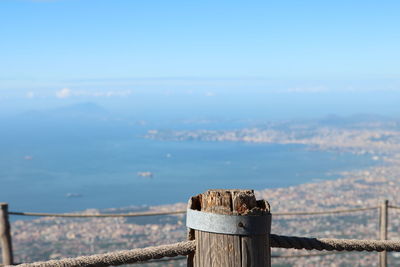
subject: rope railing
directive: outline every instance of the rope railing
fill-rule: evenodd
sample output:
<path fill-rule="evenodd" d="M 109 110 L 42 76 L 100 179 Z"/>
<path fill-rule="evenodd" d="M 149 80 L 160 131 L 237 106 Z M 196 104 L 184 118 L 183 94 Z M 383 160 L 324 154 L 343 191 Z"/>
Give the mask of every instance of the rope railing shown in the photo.
<path fill-rule="evenodd" d="M 53 266 L 57 267 L 107 266 L 113 266 L 138 263 L 149 261 L 160 261 L 161 258 L 168 257 L 185 256 L 195 251 L 194 241 L 188 241 L 169 245 L 139 249 L 87 256 L 27 264 L 21 264 L 20 267 L 48 267 Z M 314 238 L 273 235 L 270 236 L 271 247 L 291 249 L 322 250 L 327 250 L 327 253 L 317 253 L 286 255 L 271 255 L 271 257 L 278 258 L 311 257 L 332 255 L 349 251 L 367 251 L 388 252 L 393 251 L 400 252 L 400 241 L 374 240 L 338 239 L 326 238 L 318 239 Z M 94 218 L 99 217 L 135 217 L 148 216 L 171 215 L 186 214 L 186 210 L 179 210 L 175 211 L 150 211 L 126 213 L 54 213 L 32 212 L 24 212 L 8 211 L 8 215 L 44 217 Z M 319 211 L 281 212 L 272 213 L 273 216 L 310 215 L 323 215 L 349 213 L 382 209 L 380 206 L 371 206 L 369 207 L 363 207 L 344 209 L 338 209 Z M 388 205 L 386 204 L 388 208 L 400 210 L 400 206 Z M 175 260 L 170 257 L 161 261 Z M 185 258 L 180 257 L 181 260 Z"/>
<path fill-rule="evenodd" d="M 23 212 L 9 211 L 8 214 L 11 215 L 21 216 L 44 217 L 64 217 L 79 218 L 102 217 L 131 217 L 152 216 L 167 215 L 186 214 L 186 210 L 179 210 L 177 211 L 153 212 L 142 212 L 115 214 L 110 213 L 110 214 L 99 213 L 97 214 L 73 213 L 53 213 L 31 212 Z M 344 213 L 349 213 L 361 211 L 366 211 L 380 208 L 377 206 L 372 207 L 358 208 L 318 211 L 291 212 L 280 212 L 272 213 L 273 216 L 280 216 L 303 215 L 324 215 Z M 396 206 L 389 206 L 389 208 L 400 209 L 400 207 Z"/>
<path fill-rule="evenodd" d="M 315 257 L 328 256 L 346 253 L 346 251 L 331 251 L 333 252 L 319 253 L 298 254 L 286 255 L 281 255 L 275 254 L 277 255 L 271 255 L 271 258 L 281 259 L 282 258 L 290 258 L 311 257 Z M 186 260 L 188 259 L 184 256 L 176 256 L 178 257 L 170 258 L 165 258 L 157 259 L 146 261 L 146 263 L 158 263 L 162 262 L 181 261 Z M 144 262 L 143 261 L 139 262 L 131 263 L 133 265 L 139 264 L 143 264 Z M 0 264 L 0 267 L 6 267 L 6 265 Z M 17 263 L 14 265 L 22 265 L 21 263 Z"/>
<path fill-rule="evenodd" d="M 363 240 L 351 239 L 315 238 L 301 237 L 289 236 L 285 236 L 270 234 L 271 242 L 271 247 L 279 248 L 294 249 L 318 250 L 339 251 L 366 251 L 371 252 L 373 251 L 380 252 L 384 251 L 393 252 L 393 251 L 400 252 L 400 240 L 395 241 L 393 240 Z"/>
<path fill-rule="evenodd" d="M 320 253 L 316 253 L 298 254 L 286 255 L 276 254 L 271 255 L 271 258 L 281 259 L 288 258 L 292 258 L 313 257 L 320 257 L 336 255 L 345 253 L 348 251 L 330 251 L 332 252 Z M 170 258 L 165 258 L 157 259 L 146 261 L 146 263 L 158 263 L 162 262 L 181 261 L 186 260 L 188 259 L 184 256 L 176 256 L 178 257 Z M 133 265 L 139 264 L 143 264 L 144 262 L 145 261 L 141 261 L 141 262 L 130 263 Z M 22 263 L 16 263 L 13 265 L 22 265 Z M 0 264 L 0 267 L 6 267 L 6 265 Z"/>
<path fill-rule="evenodd" d="M 196 240 L 191 240 L 173 244 L 129 250 L 115 252 L 88 256 L 82 256 L 74 258 L 68 258 L 57 260 L 53 260 L 42 262 L 28 263 L 17 265 L 20 267 L 84 267 L 95 266 L 99 267 L 116 266 L 148 261 L 155 259 L 160 259 L 166 257 L 186 256 L 196 251 Z M 365 251 L 372 252 L 393 251 L 400 252 L 400 241 L 376 240 L 335 239 L 327 238 L 314 238 L 274 235 L 270 234 L 271 243 L 271 247 L 278 248 L 316 250 L 339 251 Z M 324 256 L 329 254 L 327 253 L 303 255 L 301 256 Z M 292 255 L 291 257 L 300 256 L 301 255 Z"/>
<path fill-rule="evenodd" d="M 374 210 L 379 208 L 378 206 L 375 206 L 371 207 L 360 208 L 344 209 L 331 210 L 321 211 L 314 211 L 306 212 L 308 211 L 302 212 L 282 212 L 272 213 L 273 216 L 286 216 L 295 215 L 327 215 L 331 214 L 348 213 L 356 212 L 361 211 Z"/>
<path fill-rule="evenodd" d="M 328 252 L 317 253 L 297 254 L 292 254 L 288 255 L 276 254 L 271 255 L 271 258 L 293 258 L 308 257 L 312 257 L 327 256 L 340 254 L 347 253 L 351 253 L 351 251 L 332 251 Z M 152 263 L 165 262 L 176 261 L 185 260 L 188 258 L 181 256 L 183 257 L 167 258 L 165 259 L 151 260 L 146 263 Z M 138 262 L 136 263 L 132 263 L 135 264 L 143 264 L 143 262 Z"/>
<path fill-rule="evenodd" d="M 187 210 L 181 210 L 177 211 L 155 212 L 138 212 L 134 213 L 118 214 L 96 214 L 74 213 L 48 213 L 26 212 L 17 212 L 11 211 L 7 214 L 21 216 L 46 217 L 70 217 L 77 218 L 100 217 L 134 217 L 151 216 L 166 215 L 185 214 Z"/>
<path fill-rule="evenodd" d="M 195 251 L 195 241 L 186 241 L 173 244 L 129 250 L 86 256 L 82 256 L 74 258 L 66 258 L 58 260 L 53 260 L 40 262 L 20 264 L 19 267 L 85 267 L 94 266 L 98 267 L 117 266 L 149 261 L 155 259 L 160 259 L 166 257 L 186 256 Z"/>

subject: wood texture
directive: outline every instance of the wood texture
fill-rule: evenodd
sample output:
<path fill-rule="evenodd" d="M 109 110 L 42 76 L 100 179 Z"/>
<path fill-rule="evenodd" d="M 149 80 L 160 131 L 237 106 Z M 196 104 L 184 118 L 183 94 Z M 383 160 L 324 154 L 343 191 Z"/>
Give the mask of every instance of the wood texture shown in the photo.
<path fill-rule="evenodd" d="M 381 205 L 380 208 L 380 234 L 379 238 L 382 240 L 387 240 L 388 217 L 388 200 L 384 200 Z M 379 253 L 379 266 L 382 267 L 387 267 L 387 253 L 388 252 L 384 251 Z"/>
<path fill-rule="evenodd" d="M 211 233 L 195 230 L 194 235 L 196 242 L 196 250 L 193 261 L 193 265 L 187 266 L 202 267 L 270 267 L 270 258 L 269 235 L 259 235 L 245 236 Z M 263 201 L 256 201 L 253 190 L 210 190 L 205 193 L 192 198 L 189 202 L 190 208 L 207 212 L 228 215 L 263 215 L 269 212 L 269 206 L 267 202 Z M 268 225 L 269 232 L 270 234 L 270 225 Z"/>
<path fill-rule="evenodd" d="M 13 257 L 12 246 L 10 226 L 8 218 L 8 204 L 6 203 L 0 203 L 0 239 L 2 254 L 2 259 L 3 265 L 12 265 L 13 263 Z"/>
<path fill-rule="evenodd" d="M 200 203 L 199 203 L 197 198 L 195 197 L 191 197 L 188 202 L 187 209 L 193 209 L 195 210 L 200 208 Z M 194 265 L 194 261 L 196 260 L 195 253 L 192 253 L 187 256 L 187 267 L 193 267 Z M 188 229 L 187 236 L 188 240 L 195 240 L 195 233 L 193 229 Z"/>

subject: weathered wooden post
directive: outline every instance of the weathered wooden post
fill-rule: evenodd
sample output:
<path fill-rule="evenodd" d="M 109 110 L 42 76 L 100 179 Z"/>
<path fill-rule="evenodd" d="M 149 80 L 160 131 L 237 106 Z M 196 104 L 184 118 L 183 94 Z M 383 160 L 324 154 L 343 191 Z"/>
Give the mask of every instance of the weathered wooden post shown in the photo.
<path fill-rule="evenodd" d="M 11 239 L 10 226 L 8 218 L 8 204 L 6 203 L 0 203 L 0 240 L 2 252 L 2 260 L 4 265 L 12 265 L 13 263 L 12 243 Z"/>
<path fill-rule="evenodd" d="M 196 252 L 188 258 L 188 266 L 201 267 L 271 267 L 271 260 L 270 241 L 271 217 L 269 205 L 266 201 L 260 200 L 257 202 L 253 190 L 208 190 L 207 192 L 191 198 L 189 202 L 187 213 L 187 225 L 189 229 L 189 239 L 196 240 Z"/>
<path fill-rule="evenodd" d="M 379 238 L 382 240 L 387 240 L 388 236 L 388 204 L 388 200 L 384 200 L 381 204 L 380 209 L 380 234 Z M 379 253 L 379 259 L 380 267 L 387 267 L 387 253 L 388 252 L 384 251 Z"/>

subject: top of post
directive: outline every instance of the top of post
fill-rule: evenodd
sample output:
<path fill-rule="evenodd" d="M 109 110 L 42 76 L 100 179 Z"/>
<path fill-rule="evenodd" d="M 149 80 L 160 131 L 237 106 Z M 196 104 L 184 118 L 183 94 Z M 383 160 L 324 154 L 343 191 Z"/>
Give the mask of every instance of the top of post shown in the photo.
<path fill-rule="evenodd" d="M 202 194 L 192 197 L 191 202 L 190 208 L 201 211 L 219 214 L 230 215 L 254 215 L 269 214 L 270 210 L 268 202 L 261 200 L 257 201 L 254 194 L 254 190 L 228 189 L 211 189 Z"/>

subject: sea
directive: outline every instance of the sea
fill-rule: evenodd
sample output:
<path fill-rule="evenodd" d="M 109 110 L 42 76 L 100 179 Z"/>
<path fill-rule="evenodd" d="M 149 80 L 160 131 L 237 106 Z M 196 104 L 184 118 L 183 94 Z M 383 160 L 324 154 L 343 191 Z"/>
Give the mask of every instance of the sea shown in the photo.
<path fill-rule="evenodd" d="M 222 188 L 227 189 L 239 188 L 260 190 L 268 188 L 286 187 L 318 181 L 339 178 L 341 172 L 362 169 L 378 164 L 370 155 L 356 155 L 348 153 L 317 151 L 303 145 L 260 144 L 237 142 L 222 142 L 154 140 L 143 138 L 148 129 L 173 128 L 169 122 L 157 125 L 152 125 L 127 119 L 122 120 L 103 117 L 74 115 L 70 117 L 71 111 L 56 114 L 25 114 L 16 118 L 0 121 L 1 128 L 0 135 L 0 202 L 7 202 L 11 211 L 50 212 L 67 212 L 80 211 L 93 208 L 100 209 L 167 204 L 186 201 L 192 196 L 203 192 L 208 189 Z M 180 130 L 210 127 L 225 129 L 244 126 L 230 123 L 210 125 L 185 124 L 175 128 Z M 94 109 L 85 107 L 83 114 L 89 114 Z M 139 175 L 145 172 L 152 175 Z"/>

